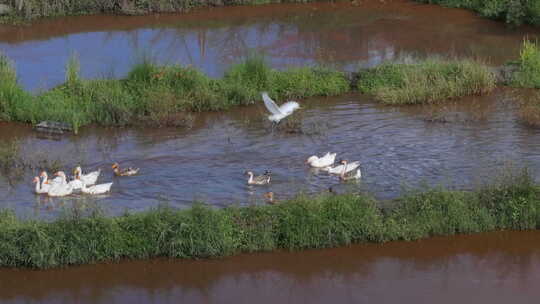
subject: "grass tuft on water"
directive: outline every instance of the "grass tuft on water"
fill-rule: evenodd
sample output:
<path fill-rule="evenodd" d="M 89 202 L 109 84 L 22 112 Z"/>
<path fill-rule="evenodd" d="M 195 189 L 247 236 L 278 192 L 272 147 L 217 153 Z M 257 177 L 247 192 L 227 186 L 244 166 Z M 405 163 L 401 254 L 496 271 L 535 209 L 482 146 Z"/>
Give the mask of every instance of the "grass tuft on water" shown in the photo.
<path fill-rule="evenodd" d="M 353 194 L 308 196 L 304 195 L 272 205 L 254 205 L 247 207 L 212 208 L 199 202 L 187 210 L 178 210 L 162 206 L 150 211 L 114 217 L 105 217 L 102 212 L 90 212 L 85 217 L 79 212 L 72 212 L 53 222 L 43 222 L 31 220 L 20 220 L 7 210 L 0 211 L 0 266 L 15 267 L 46 268 L 118 260 L 123 258 L 138 259 L 159 257 L 182 258 L 205 258 L 220 257 L 245 252 L 268 251 L 278 249 L 295 250 L 341 246 L 362 242 L 384 242 L 398 240 L 415 240 L 428 237 L 491 231 L 498 229 L 537 229 L 540 225 L 540 190 L 527 170 L 510 170 L 491 184 L 484 185 L 473 191 L 457 191 L 437 187 L 423 191 L 411 192 L 389 204 L 382 204 L 366 194 Z M 394 206 L 382 210 L 381 205 Z"/>
<path fill-rule="evenodd" d="M 524 40 L 520 53 L 520 56 L 517 62 L 519 69 L 513 76 L 511 83 L 511 85 L 515 87 L 534 88 L 540 88 L 540 47 L 537 41 Z"/>
<path fill-rule="evenodd" d="M 427 58 L 411 63 L 386 63 L 362 73 L 357 85 L 361 92 L 373 94 L 376 100 L 386 104 L 416 104 L 440 102 L 469 95 L 479 95 L 487 93 L 495 88 L 496 80 L 494 75 L 487 66 L 469 59 L 455 59 Z"/>

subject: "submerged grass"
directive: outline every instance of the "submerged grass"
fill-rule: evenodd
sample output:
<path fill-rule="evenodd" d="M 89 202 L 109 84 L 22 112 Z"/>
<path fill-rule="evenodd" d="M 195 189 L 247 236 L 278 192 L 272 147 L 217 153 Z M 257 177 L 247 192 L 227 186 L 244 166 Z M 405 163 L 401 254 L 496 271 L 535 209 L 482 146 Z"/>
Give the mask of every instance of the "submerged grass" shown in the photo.
<path fill-rule="evenodd" d="M 520 122 L 526 125 L 533 127 L 540 127 L 540 92 L 534 92 L 529 95 L 524 96 L 518 103 L 518 110 L 517 112 Z"/>
<path fill-rule="evenodd" d="M 70 59 L 66 67 L 66 83 L 34 97 L 23 90 L 17 82 L 15 70 L 7 58 L 0 54 L 0 120 L 33 123 L 48 120 L 71 123 L 76 131 L 81 126 L 92 124 L 111 126 L 126 126 L 143 122 L 160 126 L 167 125 L 188 125 L 191 120 L 189 113 L 195 112 L 225 110 L 233 106 L 252 104 L 260 99 L 260 91 L 269 91 L 274 98 L 300 98 L 318 95 L 330 96 L 349 91 L 349 83 L 344 73 L 318 67 L 310 68 L 292 68 L 284 71 L 272 70 L 262 58 L 254 56 L 248 58 L 243 62 L 232 66 L 222 79 L 213 79 L 191 67 L 175 66 L 161 66 L 145 60 L 134 66 L 125 79 L 110 79 L 84 80 L 79 75 L 79 64 L 75 56 Z"/>
<path fill-rule="evenodd" d="M 156 257 L 195 258 L 219 257 L 244 252 L 268 251 L 278 249 L 294 250 L 340 246 L 361 242 L 383 242 L 397 240 L 413 240 L 434 236 L 491 231 L 497 229 L 537 229 L 540 225 L 540 190 L 526 170 L 516 173 L 510 173 L 490 185 L 485 185 L 472 192 L 450 190 L 437 188 L 422 192 L 412 192 L 395 201 L 392 209 L 382 209 L 380 202 L 365 194 L 325 195 L 312 197 L 302 196 L 273 205 L 217 209 L 198 204 L 187 210 L 176 210 L 166 207 L 161 207 L 151 211 L 115 217 L 106 217 L 98 212 L 87 217 L 75 216 L 66 216 L 54 222 L 21 221 L 8 211 L 0 211 L 0 266 L 45 268 L 128 258 L 135 259 Z"/>
<path fill-rule="evenodd" d="M 478 62 L 468 59 L 453 59 L 427 58 L 411 63 L 385 63 L 368 71 L 361 75 L 357 85 L 361 92 L 373 94 L 378 101 L 387 104 L 415 104 L 440 102 L 448 99 L 462 97 L 468 95 L 477 95 L 489 92 L 495 87 L 496 83 L 495 77 L 488 67 Z"/>

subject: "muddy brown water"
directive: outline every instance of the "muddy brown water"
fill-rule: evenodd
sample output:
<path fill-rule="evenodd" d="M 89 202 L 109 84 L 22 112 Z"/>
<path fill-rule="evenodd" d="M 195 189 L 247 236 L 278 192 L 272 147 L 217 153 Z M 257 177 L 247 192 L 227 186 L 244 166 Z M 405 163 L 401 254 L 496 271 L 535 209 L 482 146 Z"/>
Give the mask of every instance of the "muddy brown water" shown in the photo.
<path fill-rule="evenodd" d="M 481 58 L 496 66 L 518 57 L 520 45 L 524 37 L 535 38 L 540 30 L 526 27 L 510 28 L 503 23 L 481 18 L 466 10 L 450 9 L 403 0 L 381 1 L 368 0 L 355 2 L 265 5 L 246 7 L 230 7 L 198 10 L 188 14 L 158 15 L 137 17 L 91 16 L 60 18 L 39 21 L 28 27 L 0 26 L 0 50 L 16 62 L 21 82 L 26 88 L 36 91 L 54 86 L 64 81 L 64 67 L 71 53 L 76 52 L 81 62 L 82 75 L 86 77 L 123 77 L 136 60 L 147 55 L 162 63 L 178 63 L 195 66 L 212 76 L 220 76 L 228 66 L 254 50 L 265 54 L 273 67 L 282 68 L 289 65 L 320 64 L 331 65 L 341 69 L 353 70 L 360 66 L 372 66 L 403 54 L 467 56 Z"/>
<path fill-rule="evenodd" d="M 396 242 L 379 245 L 372 244 L 351 246 L 346 248 L 241 255 L 222 259 L 197 261 L 179 260 L 128 261 L 118 263 L 91 265 L 43 271 L 0 269 L 0 303 L 215 303 L 416 303 L 493 303 L 536 303 L 540 293 L 537 286 L 540 279 L 540 231 L 525 232 L 503 232 L 429 239 L 415 242 Z"/>

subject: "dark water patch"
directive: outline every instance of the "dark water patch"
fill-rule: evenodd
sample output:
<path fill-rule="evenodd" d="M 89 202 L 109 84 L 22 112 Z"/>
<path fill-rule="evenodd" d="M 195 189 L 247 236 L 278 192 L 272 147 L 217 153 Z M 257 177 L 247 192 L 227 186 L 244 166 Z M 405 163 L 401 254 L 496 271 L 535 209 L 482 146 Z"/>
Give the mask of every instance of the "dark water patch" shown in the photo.
<path fill-rule="evenodd" d="M 480 57 L 497 66 L 518 56 L 520 44 L 524 36 L 535 37 L 539 29 L 524 27 L 511 29 L 501 23 L 483 19 L 463 10 L 449 9 L 406 1 L 363 1 L 356 5 L 347 2 L 269 5 L 250 7 L 233 7 L 199 10 L 188 14 L 135 17 L 103 16 L 71 17 L 40 21 L 29 27 L 0 26 L 0 49 L 16 62 L 20 78 L 27 89 L 49 88 L 64 81 L 64 65 L 72 52 L 77 52 L 81 60 L 81 69 L 84 77 L 122 77 L 141 54 L 149 53 L 162 63 L 178 63 L 195 66 L 213 77 L 220 76 L 228 66 L 254 49 L 266 53 L 274 67 L 282 68 L 288 65 L 329 64 L 342 69 L 354 70 L 358 65 L 371 66 L 394 58 L 402 53 L 435 54 Z"/>
<path fill-rule="evenodd" d="M 218 260 L 190 261 L 177 260 L 129 261 L 113 264 L 102 264 L 44 271 L 12 270 L 0 269 L 0 298 L 3 303 L 104 303 L 123 302 L 146 303 L 175 303 L 179 302 L 200 303 L 327 303 L 333 301 L 341 303 L 453 303 L 474 301 L 480 303 L 529 303 L 540 295 L 536 284 L 540 278 L 540 235 L 539 231 L 521 232 L 508 231 L 464 236 L 437 238 L 415 242 L 394 242 L 381 245 L 356 245 L 345 248 L 296 252 L 283 252 L 242 255 Z"/>

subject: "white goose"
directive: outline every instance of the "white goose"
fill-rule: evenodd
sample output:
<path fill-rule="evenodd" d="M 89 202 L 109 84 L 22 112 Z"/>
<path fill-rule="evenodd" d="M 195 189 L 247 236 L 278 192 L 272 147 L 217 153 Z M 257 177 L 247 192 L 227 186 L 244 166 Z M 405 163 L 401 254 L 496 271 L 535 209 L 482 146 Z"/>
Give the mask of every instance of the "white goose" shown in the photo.
<path fill-rule="evenodd" d="M 48 193 L 49 189 L 50 189 L 50 185 L 43 182 L 41 180 L 37 175 L 36 177 L 34 177 L 33 183 L 35 183 L 36 184 L 35 189 L 35 193 L 40 194 L 44 194 Z"/>
<path fill-rule="evenodd" d="M 347 163 L 346 160 L 344 165 L 342 160 L 342 164 L 334 167 L 330 167 L 322 168 L 321 170 L 327 171 L 328 173 L 337 175 L 342 174 L 345 169 L 345 174 L 346 174 L 356 169 L 360 166 L 360 162 L 358 161 Z"/>
<path fill-rule="evenodd" d="M 319 158 L 318 156 L 314 155 L 308 158 L 306 162 L 308 164 L 312 167 L 317 168 L 321 168 L 328 167 L 334 164 L 337 153 L 331 153 L 329 152 L 323 156 Z"/>
<path fill-rule="evenodd" d="M 52 197 L 60 197 L 69 195 L 73 193 L 73 187 L 71 184 L 67 183 L 67 180 L 64 171 L 60 171 L 55 174 L 55 175 L 61 178 L 62 181 L 59 183 L 53 183 L 48 191 L 48 195 Z"/>
<path fill-rule="evenodd" d="M 75 177 L 76 179 L 80 179 L 84 184 L 89 185 L 93 185 L 96 183 L 99 176 L 101 172 L 101 168 L 96 171 L 91 172 L 87 174 L 83 174 L 80 166 L 77 166 L 74 171 Z"/>
<path fill-rule="evenodd" d="M 51 180 L 48 179 L 48 175 L 46 171 L 42 171 L 40 175 L 41 178 L 43 178 L 42 183 L 45 184 L 49 185 L 61 183 L 62 182 L 62 178 L 59 176 L 58 176 Z"/>
<path fill-rule="evenodd" d="M 347 169 L 348 165 L 346 160 L 342 160 L 340 164 L 344 165 L 343 169 L 340 175 L 340 179 L 344 181 L 351 180 L 361 179 L 361 172 L 359 168 L 356 171 L 356 173 L 352 173 L 352 171 L 348 171 L 347 173 Z"/>
<path fill-rule="evenodd" d="M 109 192 L 113 183 L 111 182 L 112 183 L 107 183 L 103 184 L 95 185 L 88 188 L 87 189 L 86 184 L 83 183 L 82 186 L 81 191 L 86 194 L 96 195 L 103 194 Z"/>
<path fill-rule="evenodd" d="M 262 92 L 262 96 L 266 109 L 273 115 L 269 115 L 268 118 L 271 121 L 275 123 L 279 123 L 282 119 L 292 114 L 295 110 L 300 108 L 300 106 L 297 102 L 293 101 L 289 101 L 279 106 L 269 97 L 267 92 Z"/>

